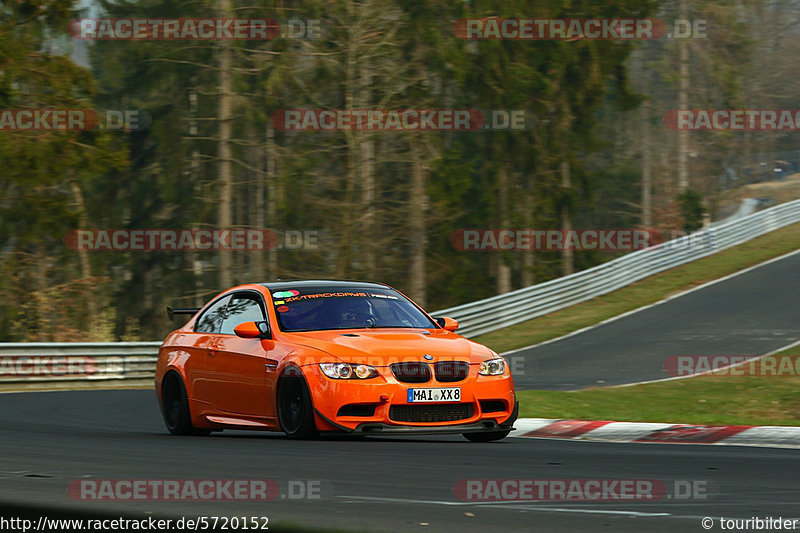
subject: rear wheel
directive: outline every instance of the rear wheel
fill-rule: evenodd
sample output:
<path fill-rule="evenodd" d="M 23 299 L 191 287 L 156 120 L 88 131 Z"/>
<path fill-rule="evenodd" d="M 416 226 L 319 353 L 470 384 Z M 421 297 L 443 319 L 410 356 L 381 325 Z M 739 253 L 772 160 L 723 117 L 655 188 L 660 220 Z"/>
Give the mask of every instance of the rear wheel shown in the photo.
<path fill-rule="evenodd" d="M 318 435 L 314 417 L 313 407 L 309 391 L 302 377 L 296 376 L 283 376 L 278 383 L 277 394 L 277 403 L 279 420 L 281 428 L 290 439 L 309 439 Z"/>
<path fill-rule="evenodd" d="M 192 427 L 191 419 L 185 387 L 179 376 L 172 371 L 164 379 L 162 386 L 162 412 L 166 427 L 173 435 L 207 435 L 212 432 L 207 429 L 203 429 Z"/>
<path fill-rule="evenodd" d="M 511 430 L 504 431 L 481 432 L 475 433 L 463 433 L 462 435 L 468 440 L 472 442 L 488 442 L 500 440 L 504 438 L 510 434 Z"/>

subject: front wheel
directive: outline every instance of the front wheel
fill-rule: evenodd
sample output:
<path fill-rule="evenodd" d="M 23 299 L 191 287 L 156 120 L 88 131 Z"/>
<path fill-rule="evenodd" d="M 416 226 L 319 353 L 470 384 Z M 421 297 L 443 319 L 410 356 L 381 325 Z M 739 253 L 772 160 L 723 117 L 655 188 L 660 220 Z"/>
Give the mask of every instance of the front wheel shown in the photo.
<path fill-rule="evenodd" d="M 318 433 L 315 422 L 312 401 L 307 387 L 302 377 L 296 376 L 284 376 L 279 380 L 277 394 L 277 402 L 279 421 L 281 428 L 290 439 L 308 439 L 316 437 Z"/>
<path fill-rule="evenodd" d="M 500 440 L 506 437 L 510 434 L 511 430 L 504 431 L 481 432 L 477 433 L 463 433 L 462 435 L 468 440 L 472 442 L 476 442 L 481 443 L 490 442 Z"/>
<path fill-rule="evenodd" d="M 166 427 L 174 435 L 208 435 L 211 431 L 207 429 L 203 429 L 192 427 L 191 419 L 186 391 L 182 381 L 175 373 L 170 373 L 165 377 L 162 387 L 162 412 Z"/>

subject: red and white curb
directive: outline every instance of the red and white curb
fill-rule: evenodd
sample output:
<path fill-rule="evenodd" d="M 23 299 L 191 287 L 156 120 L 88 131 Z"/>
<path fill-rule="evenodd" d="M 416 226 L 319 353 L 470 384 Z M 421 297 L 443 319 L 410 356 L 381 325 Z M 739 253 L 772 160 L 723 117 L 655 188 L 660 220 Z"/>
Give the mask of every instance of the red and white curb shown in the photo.
<path fill-rule="evenodd" d="M 528 418 L 520 418 L 514 423 L 515 429 L 509 436 L 521 438 L 547 438 L 618 442 L 683 444 L 705 444 L 780 447 L 800 448 L 800 427 L 774 426 L 715 426 L 659 423 L 644 423 Z"/>

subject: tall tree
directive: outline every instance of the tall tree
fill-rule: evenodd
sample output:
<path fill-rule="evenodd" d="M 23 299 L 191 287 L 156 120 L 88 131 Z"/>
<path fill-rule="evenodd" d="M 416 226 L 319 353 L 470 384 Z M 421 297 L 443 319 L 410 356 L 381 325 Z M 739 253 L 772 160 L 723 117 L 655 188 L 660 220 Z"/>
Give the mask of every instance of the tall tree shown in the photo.
<path fill-rule="evenodd" d="M 232 227 L 233 219 L 233 178 L 231 141 L 232 133 L 233 78 L 232 49 L 231 41 L 222 38 L 219 42 L 219 73 L 219 103 L 218 107 L 219 135 L 219 171 L 219 191 L 218 220 L 219 228 L 224 230 Z M 219 251 L 219 283 L 221 287 L 228 287 L 232 285 L 233 274 L 232 270 L 231 251 L 224 249 Z M 233 4 L 232 0 L 218 0 L 218 16 L 223 19 L 234 19 Z"/>
<path fill-rule="evenodd" d="M 78 337 L 107 341 L 111 333 L 106 326 L 109 310 L 103 308 L 108 301 L 107 280 L 91 263 L 86 255 L 66 249 L 64 240 L 68 231 L 90 223 L 84 199 L 87 191 L 97 187 L 107 171 L 124 166 L 126 153 L 119 134 L 96 130 L 62 130 L 16 131 L 4 122 L 0 136 L 0 274 L 0 337 L 22 340 L 66 340 Z M 68 22 L 75 14 L 69 1 L 60 0 L 47 2 L 31 1 L 0 4 L 0 107 L 3 111 L 21 109 L 33 111 L 58 109 L 93 110 L 92 97 L 95 87 L 91 73 L 70 61 L 64 33 Z"/>

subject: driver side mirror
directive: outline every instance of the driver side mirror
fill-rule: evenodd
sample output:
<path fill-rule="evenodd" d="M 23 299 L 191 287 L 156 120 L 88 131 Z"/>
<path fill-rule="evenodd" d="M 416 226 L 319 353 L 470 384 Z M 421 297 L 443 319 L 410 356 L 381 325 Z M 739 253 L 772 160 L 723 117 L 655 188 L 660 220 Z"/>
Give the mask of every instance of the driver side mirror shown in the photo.
<path fill-rule="evenodd" d="M 245 338 L 255 338 L 266 339 L 270 338 L 269 327 L 265 321 L 251 321 L 249 322 L 244 322 L 234 327 L 234 332 L 238 337 Z"/>
<path fill-rule="evenodd" d="M 448 331 L 454 332 L 459 328 L 459 323 L 455 320 L 449 317 L 434 317 L 434 320 L 444 329 Z"/>

